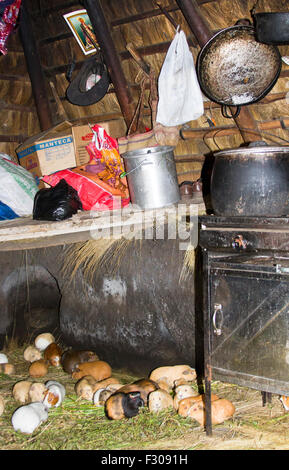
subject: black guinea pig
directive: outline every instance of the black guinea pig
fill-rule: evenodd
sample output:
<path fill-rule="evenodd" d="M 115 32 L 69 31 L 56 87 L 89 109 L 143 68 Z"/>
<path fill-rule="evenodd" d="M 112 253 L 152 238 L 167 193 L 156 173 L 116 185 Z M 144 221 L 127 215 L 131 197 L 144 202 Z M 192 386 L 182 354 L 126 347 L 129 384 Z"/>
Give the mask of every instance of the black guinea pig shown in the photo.
<path fill-rule="evenodd" d="M 159 385 L 155 382 L 149 379 L 144 378 L 142 379 L 137 380 L 131 384 L 127 384 L 122 387 L 118 390 L 119 393 L 140 392 L 141 397 L 144 402 L 145 406 L 147 405 L 148 396 L 151 392 L 160 389 Z"/>
<path fill-rule="evenodd" d="M 76 371 L 77 367 L 77 365 L 86 362 L 91 362 L 99 360 L 99 358 L 93 351 L 81 350 L 75 350 L 71 349 L 64 352 L 61 357 L 61 365 L 64 371 L 70 374 L 71 374 Z"/>
<path fill-rule="evenodd" d="M 144 406 L 144 402 L 140 395 L 140 392 L 121 393 L 117 392 L 108 398 L 105 403 L 105 410 L 106 414 L 109 419 L 118 420 L 124 418 L 131 418 L 135 416 L 139 413 L 139 408 Z"/>

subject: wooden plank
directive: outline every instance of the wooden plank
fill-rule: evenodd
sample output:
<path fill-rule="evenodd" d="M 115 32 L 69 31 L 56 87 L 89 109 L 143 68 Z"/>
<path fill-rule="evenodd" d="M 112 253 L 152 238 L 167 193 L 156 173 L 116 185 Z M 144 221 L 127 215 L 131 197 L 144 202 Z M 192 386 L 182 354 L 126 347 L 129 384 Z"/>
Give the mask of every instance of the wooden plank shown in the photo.
<path fill-rule="evenodd" d="M 0 73 L 0 80 L 16 81 L 29 82 L 29 83 L 31 82 L 29 77 L 28 75 L 24 75 L 6 74 Z"/>
<path fill-rule="evenodd" d="M 0 142 L 14 142 L 21 143 L 29 137 L 26 135 L 10 135 L 0 134 Z"/>
<path fill-rule="evenodd" d="M 190 203 L 180 203 L 181 211 L 178 206 L 170 206 L 160 209 L 147 210 L 145 211 L 129 206 L 120 210 L 98 212 L 96 211 L 90 211 L 80 212 L 69 219 L 57 222 L 37 221 L 29 217 L 0 222 L 0 251 L 11 250 L 29 249 L 43 247 L 60 245 L 82 241 L 103 238 L 117 238 L 130 235 L 132 225 L 137 231 L 142 229 L 153 224 L 165 224 L 171 221 L 182 218 L 184 214 L 197 215 L 200 207 L 203 212 L 203 206 L 190 201 Z"/>

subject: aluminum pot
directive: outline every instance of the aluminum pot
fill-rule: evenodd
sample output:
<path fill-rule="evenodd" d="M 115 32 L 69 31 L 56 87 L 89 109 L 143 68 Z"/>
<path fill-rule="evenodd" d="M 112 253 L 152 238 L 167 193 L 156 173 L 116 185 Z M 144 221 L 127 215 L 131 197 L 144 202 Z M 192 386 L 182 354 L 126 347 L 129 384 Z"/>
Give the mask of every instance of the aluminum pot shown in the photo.
<path fill-rule="evenodd" d="M 288 202 L 289 192 L 289 146 L 272 147 L 268 146 L 244 147 L 216 152 L 211 177 L 211 201 L 213 210 L 216 215 L 225 216 L 252 216 L 279 217 L 289 215 L 289 206 Z"/>
<path fill-rule="evenodd" d="M 236 106 L 235 118 L 240 111 L 240 106 L 247 105 L 259 101 L 272 89 L 280 74 L 282 62 L 279 51 L 276 46 L 261 43 L 255 40 L 255 28 L 251 25 L 237 24 L 237 25 L 224 29 L 215 34 L 203 47 L 198 57 L 196 70 L 201 88 L 205 95 L 213 101 L 223 105 L 223 113 L 225 117 L 233 117 L 227 114 L 226 106 Z"/>
<path fill-rule="evenodd" d="M 131 202 L 137 205 L 142 209 L 151 209 L 164 207 L 179 202 L 181 197 L 178 183 L 175 160 L 174 159 L 174 148 L 171 146 L 157 146 L 129 151 L 121 155 L 124 161 Z"/>

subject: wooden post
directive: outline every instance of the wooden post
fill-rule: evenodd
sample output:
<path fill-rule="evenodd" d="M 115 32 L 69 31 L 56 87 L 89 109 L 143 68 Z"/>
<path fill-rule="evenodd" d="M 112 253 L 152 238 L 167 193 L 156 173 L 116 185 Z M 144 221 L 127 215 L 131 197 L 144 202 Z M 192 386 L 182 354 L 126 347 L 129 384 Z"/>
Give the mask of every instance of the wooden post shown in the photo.
<path fill-rule="evenodd" d="M 199 43 L 201 49 L 213 35 L 203 18 L 199 10 L 198 3 L 194 0 L 176 0 L 187 22 Z M 233 118 L 243 138 L 244 142 L 256 141 L 257 140 L 262 140 L 261 136 L 258 132 L 257 124 L 254 119 L 247 106 L 242 106 L 239 115 Z M 246 129 L 251 129 L 257 132 L 254 134 L 247 132 Z"/>
<path fill-rule="evenodd" d="M 94 32 L 102 53 L 111 78 L 120 107 L 128 128 L 132 120 L 134 113 L 133 101 L 123 72 L 121 64 L 119 59 L 106 21 L 100 5 L 99 0 L 84 0 L 84 6 L 86 9 L 92 25 Z"/>
<path fill-rule="evenodd" d="M 23 0 L 20 13 L 20 28 L 19 26 L 20 37 L 22 44 L 27 65 L 27 69 L 29 74 L 38 117 L 41 130 L 45 130 L 52 127 L 53 125 L 52 117 L 46 90 L 44 76 L 35 40 L 33 35 L 30 17 L 25 4 L 25 0 Z"/>

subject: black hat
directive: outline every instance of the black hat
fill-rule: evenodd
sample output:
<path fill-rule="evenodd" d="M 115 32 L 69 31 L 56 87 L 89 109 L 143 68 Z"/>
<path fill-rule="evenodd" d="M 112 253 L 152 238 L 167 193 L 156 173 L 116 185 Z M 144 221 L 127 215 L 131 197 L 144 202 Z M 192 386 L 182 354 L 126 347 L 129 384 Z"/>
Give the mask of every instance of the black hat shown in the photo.
<path fill-rule="evenodd" d="M 101 100 L 107 92 L 110 81 L 106 65 L 94 56 L 86 60 L 83 64 L 78 74 L 71 82 L 66 91 L 66 96 L 70 103 L 80 106 L 86 106 L 91 105 Z M 95 83 L 91 86 L 88 81 L 90 78 L 92 82 L 96 79 Z"/>

